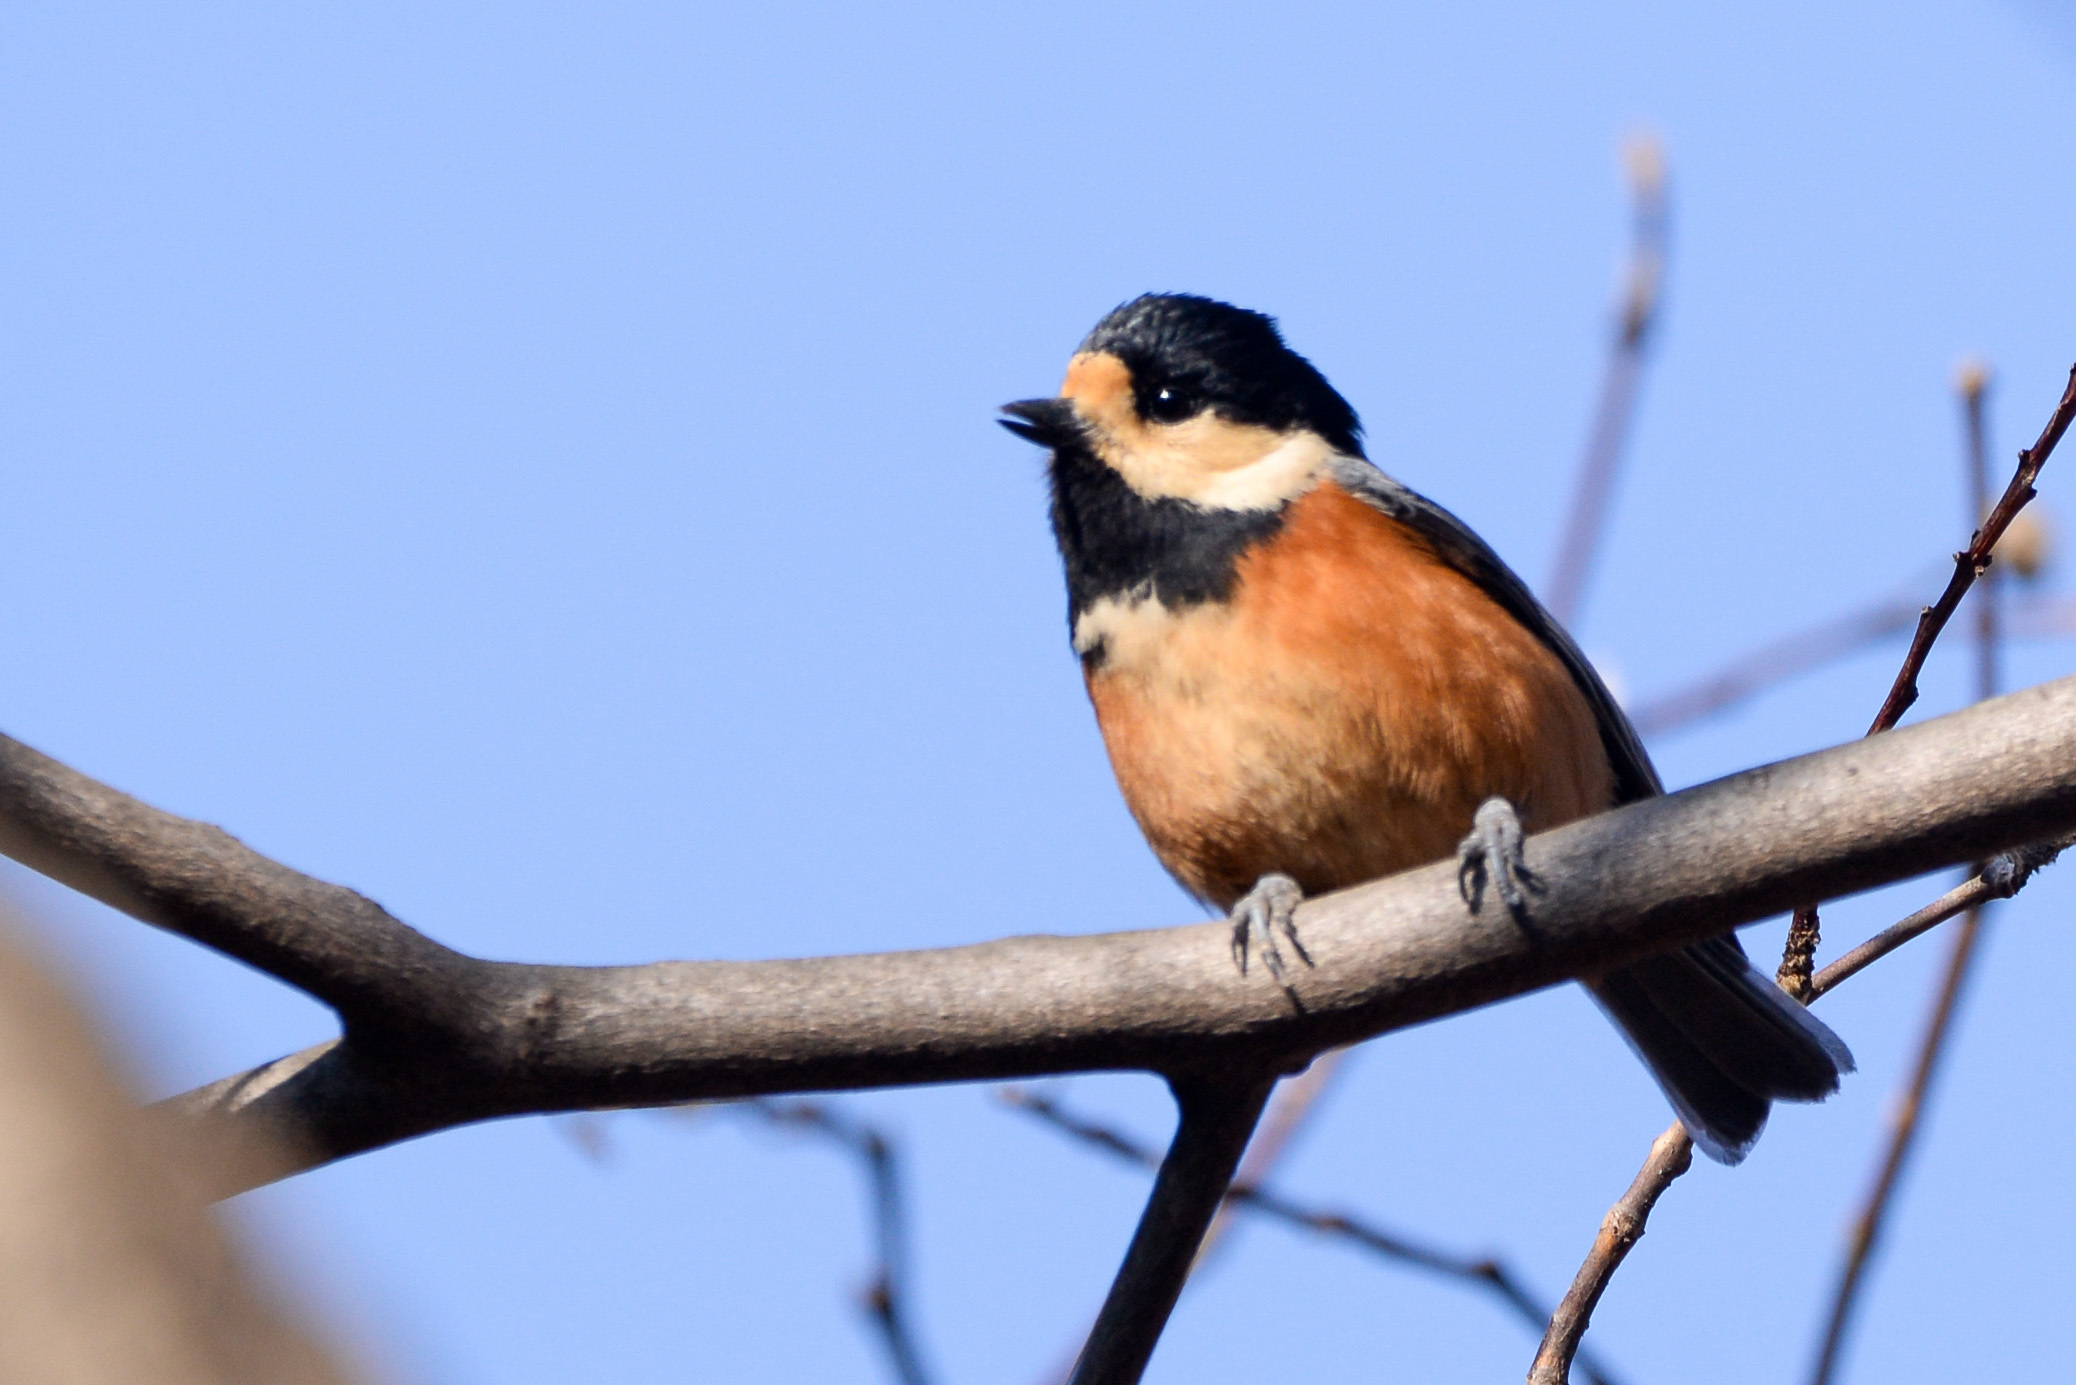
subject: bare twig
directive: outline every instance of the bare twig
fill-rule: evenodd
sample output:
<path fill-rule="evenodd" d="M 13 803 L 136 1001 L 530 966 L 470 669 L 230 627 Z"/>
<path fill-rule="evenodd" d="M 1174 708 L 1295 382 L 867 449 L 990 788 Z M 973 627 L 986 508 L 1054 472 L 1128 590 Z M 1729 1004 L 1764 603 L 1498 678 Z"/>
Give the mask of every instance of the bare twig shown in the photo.
<path fill-rule="evenodd" d="M 1914 600 L 1899 595 L 1880 598 L 1859 609 L 1769 643 L 1737 657 L 1717 671 L 1629 708 L 1632 724 L 1646 737 L 1666 735 L 1734 708 L 1774 686 L 1848 656 L 1910 628 L 1924 609 Z M 2066 638 L 2076 634 L 2076 598 L 2036 591 L 2012 598 L 1998 616 L 2002 638 L 2016 640 Z M 1996 557 L 2003 560 L 2005 544 L 2000 546 Z"/>
<path fill-rule="evenodd" d="M 1690 1166 L 1691 1143 L 1677 1121 L 1657 1141 L 1627 1194 L 1610 1211 L 1593 1248 L 1551 1322 L 1529 1377 L 1531 1385 L 1560 1385 L 1589 1325 L 1593 1309 L 1630 1248 L 1643 1234 L 1648 1216 L 1662 1192 Z M 2010 897 L 2076 840 L 2065 837 L 2000 853 L 1967 882 L 1881 932 L 1819 972 L 1810 980 L 1806 1005 L 1936 925 L 1991 900 Z"/>
<path fill-rule="evenodd" d="M 1908 1086 L 1893 1115 L 1890 1136 L 1875 1179 L 1855 1222 L 1812 1377 L 1816 1385 L 1829 1385 L 1837 1365 L 1870 1258 L 1894 1198 L 1900 1175 L 1915 1140 L 1932 1081 L 1952 1028 L 1958 1000 L 1977 954 L 1984 914 L 1982 902 L 1968 906 L 1949 955 Z M 1984 400 L 1989 375 L 1983 367 L 1965 366 L 1959 382 L 1964 411 L 1970 522 L 1985 514 L 1988 498 Z M 1976 568 L 1985 585 L 1977 604 L 1977 696 L 1983 700 L 1996 695 L 1998 679 L 1998 633 L 1995 573 Z M 2072 371 L 2071 394 L 2076 394 L 2076 371 Z"/>
<path fill-rule="evenodd" d="M 1244 1209 L 1364 1249 L 1388 1260 L 1464 1282 L 1491 1293 L 1533 1329 L 1541 1329 L 1550 1312 L 1506 1265 L 1493 1258 L 1471 1256 L 1425 1244 L 1350 1213 L 1308 1206 L 1241 1177 L 1226 1192 L 1225 1211 Z M 1048 1097 L 1024 1088 L 1003 1088 L 997 1093 L 1004 1102 L 1035 1117 L 1062 1133 L 1142 1167 L 1156 1167 L 1159 1158 L 1151 1148 L 1113 1128 L 1069 1113 Z M 1595 1385 L 1614 1385 L 1610 1372 L 1581 1353 L 1579 1367 Z"/>
<path fill-rule="evenodd" d="M 1939 898 L 1836 959 L 1814 976 L 1813 996 L 1820 996 L 1881 958 L 1943 922 L 1994 900 L 2009 898 L 2023 888 L 2034 873 L 2051 863 L 2076 839 L 2062 838 L 2018 848 L 1993 858 L 1982 871 Z"/>
<path fill-rule="evenodd" d="M 1216 1081 L 1171 1082 L 1179 1112 L 1178 1126 L 1124 1260 L 1076 1364 L 1069 1385 L 1137 1385 L 1188 1278 L 1206 1230 L 1224 1200 L 1234 1172 L 1266 1102 L 1275 1077 L 1267 1074 Z"/>
<path fill-rule="evenodd" d="M 1592 1314 L 1613 1275 L 1631 1249 L 1644 1234 L 1651 1211 L 1666 1188 L 1692 1165 L 1692 1141 L 1683 1125 L 1677 1121 L 1654 1141 L 1651 1152 L 1628 1191 L 1607 1213 L 1593 1247 L 1552 1318 L 1527 1378 L 1531 1385 L 1565 1385 Z"/>
<path fill-rule="evenodd" d="M 1833 1377 L 1873 1247 L 1892 1201 L 1904 1163 L 1912 1147 L 1926 1097 L 1952 1023 L 1959 995 L 1979 940 L 1982 914 L 1979 906 L 1969 909 L 1954 941 L 1906 1092 L 1892 1116 L 1891 1134 L 1872 1188 L 1854 1224 L 1846 1259 L 1840 1273 L 1824 1335 L 1811 1378 L 1818 1385 L 1827 1385 Z"/>
<path fill-rule="evenodd" d="M 1916 679 L 1933 644 L 1975 580 L 1989 567 L 1992 552 L 2015 516 L 2035 495 L 2033 483 L 2076 415 L 2076 366 L 2072 366 L 2066 390 L 2035 444 L 2019 453 L 2019 465 L 2003 494 L 1977 528 L 1967 549 L 1955 555 L 1955 568 L 1947 587 L 1936 603 L 1922 613 L 1911 647 L 1888 695 L 1869 729 L 1870 735 L 1893 728 L 1919 695 Z"/>
<path fill-rule="evenodd" d="M 1613 492 L 1615 475 L 1635 410 L 1635 400 L 1651 331 L 1657 319 L 1665 265 L 1668 221 L 1664 154 L 1655 136 L 1638 135 L 1625 151 L 1632 197 L 1632 243 L 1605 376 L 1548 592 L 1548 606 L 1562 623 L 1575 619 L 1605 523 Z"/>
<path fill-rule="evenodd" d="M 1954 556 L 1954 573 L 1935 605 L 1924 609 L 1896 679 L 1866 734 L 1870 737 L 1891 730 L 1920 695 L 1916 681 L 1932 647 L 1968 590 L 1989 568 L 1994 549 L 2021 509 L 2036 495 L 2032 484 L 2076 415 L 2076 366 L 2072 366 L 2066 388 L 2034 446 L 2020 452 L 2017 469 L 1996 505 L 1984 513 L 1987 485 L 1986 457 L 1981 435 L 1981 385 L 1976 386 L 1970 405 L 1970 462 L 1975 494 L 1972 518 L 1982 516 L 1967 548 Z M 1811 902 L 1796 906 L 1778 975 L 1783 986 L 1806 1003 L 1807 978 L 1822 936 L 1817 905 Z M 1986 676 L 1994 676 L 1994 653 L 1983 654 Z M 1987 628 L 1994 632 L 1994 614 Z"/>
<path fill-rule="evenodd" d="M 1955 556 L 1955 572 L 1939 601 L 1924 611 L 1900 672 L 1866 736 L 1871 739 L 1891 730 L 1917 696 L 1916 677 L 1937 638 L 1969 587 L 1988 567 L 1992 551 L 2016 514 L 2034 495 L 2032 484 L 2076 414 L 2076 366 L 2072 366 L 2066 389 L 2035 445 L 2020 453 L 2018 468 L 2002 497 L 1975 532 L 1968 548 Z M 1605 1257 L 1598 1242 L 1558 1311 L 1530 1379 L 1534 1382 L 1563 1380 L 1561 1367 L 1554 1376 L 1546 1373 L 1546 1363 L 1568 1361 L 1586 1327 L 1594 1303 L 1627 1250 Z M 1806 1003 L 1820 993 L 1809 973 L 1821 935 L 1815 906 L 1804 904 L 1796 908 L 1779 974 L 1783 987 Z M 1646 1216 L 1659 1194 L 1684 1168 L 1662 1175 L 1664 1181 L 1641 1202 L 1630 1201 L 1648 1186 L 1654 1168 L 1668 1167 L 1660 1155 L 1666 1137 L 1661 1136 L 1630 1194 L 1615 1210 L 1629 1204 Z M 1575 1298 L 1584 1304 L 1584 1312 L 1572 1311 Z M 1603 1266 L 1598 1278 L 1588 1273 Z M 1640 1219 L 1634 1235 L 1643 1234 Z"/>
<path fill-rule="evenodd" d="M 779 1125 L 810 1131 L 856 1156 L 865 1170 L 871 1198 L 877 1259 L 871 1278 L 860 1299 L 878 1330 L 896 1376 L 905 1385 L 927 1385 L 930 1378 L 924 1367 L 909 1315 L 906 1219 L 897 1155 L 889 1139 L 879 1130 L 818 1101 L 761 1099 L 742 1103 L 742 1108 Z"/>

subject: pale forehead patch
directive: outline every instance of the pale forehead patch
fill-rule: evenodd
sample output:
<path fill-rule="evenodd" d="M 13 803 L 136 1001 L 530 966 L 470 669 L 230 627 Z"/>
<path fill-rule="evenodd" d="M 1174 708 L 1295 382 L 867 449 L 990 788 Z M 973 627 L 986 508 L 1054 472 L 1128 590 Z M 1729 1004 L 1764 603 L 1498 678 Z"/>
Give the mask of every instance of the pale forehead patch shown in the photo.
<path fill-rule="evenodd" d="M 1096 456 L 1114 470 L 1143 498 L 1186 500 L 1211 509 L 1271 510 L 1312 488 L 1335 449 L 1309 430 L 1286 433 L 1225 420 L 1208 411 L 1177 424 L 1149 423 L 1136 413 L 1130 369 L 1115 354 L 1079 353 L 1071 361 L 1061 392 L 1088 426 Z"/>

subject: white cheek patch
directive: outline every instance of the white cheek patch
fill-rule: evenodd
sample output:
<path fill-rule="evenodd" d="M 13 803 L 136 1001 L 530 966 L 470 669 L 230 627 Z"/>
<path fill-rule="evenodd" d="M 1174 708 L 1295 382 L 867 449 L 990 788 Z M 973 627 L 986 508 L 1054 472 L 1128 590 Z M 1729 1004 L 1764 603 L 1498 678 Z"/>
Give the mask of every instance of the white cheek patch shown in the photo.
<path fill-rule="evenodd" d="M 1335 451 L 1325 440 L 1307 430 L 1284 435 L 1231 424 L 1207 415 L 1180 425 L 1147 427 L 1130 439 L 1104 439 L 1111 444 L 1098 451 L 1135 492 L 1148 499 L 1181 499 L 1211 510 L 1260 511 L 1275 509 L 1313 488 Z"/>

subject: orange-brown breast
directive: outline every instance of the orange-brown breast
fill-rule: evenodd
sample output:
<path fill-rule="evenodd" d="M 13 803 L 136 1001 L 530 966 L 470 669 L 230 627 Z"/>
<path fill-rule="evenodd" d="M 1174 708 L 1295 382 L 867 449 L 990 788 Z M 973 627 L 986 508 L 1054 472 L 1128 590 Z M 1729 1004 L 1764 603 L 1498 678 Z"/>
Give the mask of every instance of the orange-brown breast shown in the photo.
<path fill-rule="evenodd" d="M 1451 855 L 1485 797 L 1511 799 L 1532 832 L 1611 805 L 1615 785 L 1591 709 L 1559 659 L 1471 581 L 1442 563 L 1420 535 L 1327 481 L 1292 503 L 1284 529 L 1240 558 L 1232 599 L 1171 612 L 1153 602 L 1098 604 L 1082 615 L 1077 644 L 1101 637 L 1105 657 L 1089 669 L 1088 686 L 1118 781 L 1134 816 L 1162 861 L 1195 895 L 1227 909 L 1266 872 L 1287 872 L 1311 895 Z"/>

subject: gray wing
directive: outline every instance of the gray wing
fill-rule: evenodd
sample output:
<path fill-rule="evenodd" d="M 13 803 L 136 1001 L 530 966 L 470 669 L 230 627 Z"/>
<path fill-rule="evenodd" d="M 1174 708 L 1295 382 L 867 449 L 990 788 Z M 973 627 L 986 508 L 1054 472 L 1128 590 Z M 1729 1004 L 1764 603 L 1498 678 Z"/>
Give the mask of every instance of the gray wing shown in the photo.
<path fill-rule="evenodd" d="M 1634 729 L 1601 679 L 1571 638 L 1509 567 L 1467 526 L 1447 510 L 1401 484 L 1364 459 L 1337 455 L 1329 465 L 1329 476 L 1342 487 L 1386 515 L 1409 526 L 1429 541 L 1447 564 L 1470 579 L 1560 657 L 1590 705 L 1616 778 L 1617 802 L 1624 803 L 1661 794 L 1663 787 Z"/>

